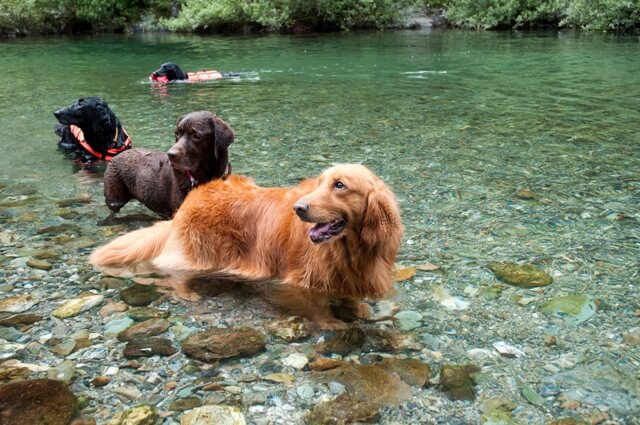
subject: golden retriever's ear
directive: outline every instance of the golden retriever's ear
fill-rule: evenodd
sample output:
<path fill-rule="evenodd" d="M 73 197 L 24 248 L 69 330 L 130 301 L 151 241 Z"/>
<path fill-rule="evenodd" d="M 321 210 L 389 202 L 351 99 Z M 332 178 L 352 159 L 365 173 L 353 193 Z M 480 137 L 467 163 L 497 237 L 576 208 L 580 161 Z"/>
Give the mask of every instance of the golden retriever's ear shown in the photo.
<path fill-rule="evenodd" d="M 227 149 L 234 140 L 235 135 L 233 131 L 230 127 L 226 122 L 219 118 L 214 116 L 213 118 L 213 123 L 215 130 L 215 140 L 216 150 L 222 148 Z"/>
<path fill-rule="evenodd" d="M 384 184 L 380 183 L 368 195 L 362 221 L 361 239 L 364 244 L 372 249 L 383 244 L 399 245 L 402 234 L 402 224 L 400 215 L 400 211 L 393 194 Z"/>

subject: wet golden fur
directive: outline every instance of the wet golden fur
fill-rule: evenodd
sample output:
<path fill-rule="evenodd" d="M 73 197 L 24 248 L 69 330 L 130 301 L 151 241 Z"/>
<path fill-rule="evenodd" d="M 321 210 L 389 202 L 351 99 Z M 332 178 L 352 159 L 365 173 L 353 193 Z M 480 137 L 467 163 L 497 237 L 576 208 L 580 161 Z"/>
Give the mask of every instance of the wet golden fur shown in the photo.
<path fill-rule="evenodd" d="M 100 267 L 116 266 L 151 260 L 154 266 L 165 272 L 193 272 L 222 271 L 254 279 L 277 279 L 284 283 L 274 288 L 280 303 L 310 317 L 323 327 L 340 329 L 346 325 L 330 315 L 328 301 L 334 299 L 342 300 L 359 317 L 367 317 L 369 308 L 361 299 L 379 297 L 392 287 L 395 258 L 401 242 L 402 228 L 400 212 L 393 194 L 383 182 L 363 165 L 343 164 L 328 169 L 318 177 L 306 180 L 291 188 L 266 188 L 257 186 L 250 178 L 232 175 L 225 180 L 214 180 L 191 191 L 172 220 L 126 234 L 95 250 L 91 256 L 91 263 Z M 342 232 L 325 242 L 313 244 L 309 232 L 315 223 L 328 223 L 338 219 L 344 220 L 346 224 Z M 309 207 L 303 221 L 297 216 L 293 206 L 301 203 Z"/>

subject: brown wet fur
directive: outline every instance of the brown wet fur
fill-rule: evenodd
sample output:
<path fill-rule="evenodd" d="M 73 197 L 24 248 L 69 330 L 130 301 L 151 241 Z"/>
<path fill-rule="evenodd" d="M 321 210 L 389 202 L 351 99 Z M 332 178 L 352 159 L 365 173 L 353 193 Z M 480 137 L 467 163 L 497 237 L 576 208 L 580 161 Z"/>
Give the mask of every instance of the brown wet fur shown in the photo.
<path fill-rule="evenodd" d="M 166 218 L 170 218 L 182 203 L 192 187 L 192 183 L 185 171 L 189 171 L 195 179 L 197 186 L 224 176 L 229 166 L 228 146 L 234 141 L 234 133 L 227 123 L 209 111 L 199 111 L 187 114 L 179 119 L 176 126 L 176 137 L 174 145 L 165 153 L 142 148 L 125 151 L 114 158 L 107 167 L 104 177 L 104 189 L 105 201 L 112 213 L 117 213 L 129 200 L 136 199 L 148 208 Z"/>
<path fill-rule="evenodd" d="M 347 325 L 331 315 L 330 302 L 338 299 L 359 317 L 367 317 L 370 309 L 360 302 L 366 298 L 378 298 L 393 287 L 395 259 L 400 246 L 403 229 L 399 209 L 393 194 L 379 178 L 362 165 L 342 164 L 330 168 L 317 177 L 306 180 L 291 188 L 261 188 L 247 177 L 232 175 L 224 180 L 214 180 L 193 190 L 172 219 L 126 234 L 95 250 L 91 256 L 90 263 L 103 268 L 148 261 L 165 273 L 227 272 L 249 279 L 276 279 L 268 296 L 274 302 L 296 314 L 307 316 L 325 328 L 340 329 Z M 317 223 L 331 222 L 340 218 L 347 223 L 342 232 L 321 243 L 312 243 L 309 230 Z M 297 216 L 293 206 L 302 203 L 308 206 L 303 220 Z"/>

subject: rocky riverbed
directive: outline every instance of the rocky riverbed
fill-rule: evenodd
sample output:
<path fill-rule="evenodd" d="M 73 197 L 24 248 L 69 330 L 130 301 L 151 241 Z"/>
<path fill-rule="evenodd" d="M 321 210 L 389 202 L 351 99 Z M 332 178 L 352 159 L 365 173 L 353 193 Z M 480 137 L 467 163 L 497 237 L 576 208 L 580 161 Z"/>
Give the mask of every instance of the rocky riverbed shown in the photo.
<path fill-rule="evenodd" d="M 596 261 L 590 268 L 568 257 L 563 261 L 538 262 L 493 260 L 472 264 L 446 260 L 434 265 L 428 255 L 402 255 L 398 262 L 397 290 L 385 300 L 373 302 L 374 318 L 365 322 L 354 322 L 348 331 L 323 332 L 304 319 L 284 315 L 263 301 L 259 290 L 206 280 L 176 287 L 159 276 L 105 277 L 86 262 L 92 248 L 113 236 L 146 223 L 136 221 L 100 227 L 101 199 L 93 193 L 59 201 L 45 200 L 25 186 L 6 184 L 0 199 L 0 265 L 0 423 L 5 424 L 228 424 L 341 424 L 352 423 L 409 424 L 639 424 L 640 413 L 640 308 L 636 292 L 638 270 L 624 270 L 608 261 Z M 609 279 L 607 290 L 591 291 L 579 284 L 585 276 L 624 276 L 624 280 Z M 410 231 L 405 244 L 416 243 Z M 636 285 L 622 283 L 635 279 Z"/>

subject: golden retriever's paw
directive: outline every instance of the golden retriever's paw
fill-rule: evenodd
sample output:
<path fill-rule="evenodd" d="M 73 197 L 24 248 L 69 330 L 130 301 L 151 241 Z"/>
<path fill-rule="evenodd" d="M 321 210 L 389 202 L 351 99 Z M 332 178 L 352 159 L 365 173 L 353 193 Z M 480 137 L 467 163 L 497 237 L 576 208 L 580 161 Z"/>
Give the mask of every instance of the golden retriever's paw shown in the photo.
<path fill-rule="evenodd" d="M 370 305 L 366 303 L 362 302 L 358 303 L 353 306 L 353 313 L 357 318 L 362 319 L 368 319 L 371 317 L 372 313 L 372 309 Z"/>

